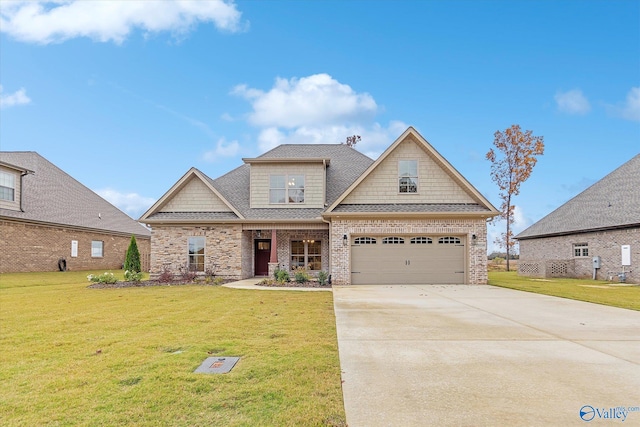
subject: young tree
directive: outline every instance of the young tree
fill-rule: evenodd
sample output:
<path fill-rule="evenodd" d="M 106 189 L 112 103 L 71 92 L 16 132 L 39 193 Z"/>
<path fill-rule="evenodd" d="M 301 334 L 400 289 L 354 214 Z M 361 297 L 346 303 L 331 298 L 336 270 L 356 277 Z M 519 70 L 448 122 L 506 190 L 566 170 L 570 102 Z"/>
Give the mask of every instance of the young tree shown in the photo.
<path fill-rule="evenodd" d="M 513 197 L 519 194 L 521 184 L 528 179 L 537 161 L 536 156 L 544 154 L 544 141 L 542 136 L 533 136 L 532 131 L 528 130 L 523 133 L 519 125 L 513 125 L 502 132 L 497 130 L 494 135 L 494 146 L 501 155 L 500 159 L 492 147 L 485 156 L 491 163 L 491 178 L 498 186 L 500 190 L 500 196 L 502 200 L 500 217 L 506 221 L 506 232 L 496 239 L 495 243 L 506 249 L 507 271 L 509 271 L 510 252 L 515 243 L 511 226 L 514 222 L 514 206 L 512 202 Z"/>
<path fill-rule="evenodd" d="M 138 249 L 136 240 L 134 235 L 131 236 L 130 244 L 127 250 L 125 258 L 124 267 L 125 271 L 128 271 L 137 273 L 141 273 L 141 267 L 140 254 Z"/>

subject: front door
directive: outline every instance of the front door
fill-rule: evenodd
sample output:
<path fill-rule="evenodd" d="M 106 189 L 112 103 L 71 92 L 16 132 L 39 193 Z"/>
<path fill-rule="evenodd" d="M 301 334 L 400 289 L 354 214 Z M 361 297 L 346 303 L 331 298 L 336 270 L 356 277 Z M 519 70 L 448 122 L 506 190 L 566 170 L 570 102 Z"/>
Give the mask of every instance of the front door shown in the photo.
<path fill-rule="evenodd" d="M 262 239 L 260 240 L 255 240 L 255 249 L 254 253 L 255 255 L 254 274 L 257 276 L 266 276 L 269 274 L 268 269 L 268 264 L 270 259 L 271 245 L 271 239 Z"/>

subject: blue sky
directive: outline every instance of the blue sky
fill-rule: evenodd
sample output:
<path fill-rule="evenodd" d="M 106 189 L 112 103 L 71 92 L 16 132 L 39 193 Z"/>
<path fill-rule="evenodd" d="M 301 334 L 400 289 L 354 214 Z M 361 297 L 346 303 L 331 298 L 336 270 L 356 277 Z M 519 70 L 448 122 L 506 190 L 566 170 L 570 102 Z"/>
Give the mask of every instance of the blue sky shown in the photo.
<path fill-rule="evenodd" d="M 214 178 L 242 164 L 241 158 L 255 156 L 280 143 L 338 143 L 354 133 L 363 136 L 356 148 L 375 158 L 411 124 L 496 206 L 500 205 L 498 190 L 489 175 L 490 165 L 484 156 L 492 146 L 494 132 L 515 124 L 544 137 L 546 150 L 516 200 L 517 232 L 533 223 L 640 152 L 640 1 L 210 1 L 81 1 L 31 2 L 3 0 L 0 4 L 0 149 L 4 151 L 36 151 L 136 219 L 193 166 Z"/>

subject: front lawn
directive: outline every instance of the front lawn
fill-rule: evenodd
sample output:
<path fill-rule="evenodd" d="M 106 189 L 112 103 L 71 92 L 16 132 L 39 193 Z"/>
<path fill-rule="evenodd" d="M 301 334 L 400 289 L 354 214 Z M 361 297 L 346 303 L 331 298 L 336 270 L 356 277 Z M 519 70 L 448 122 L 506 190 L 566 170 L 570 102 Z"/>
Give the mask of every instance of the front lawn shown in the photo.
<path fill-rule="evenodd" d="M 621 286 L 617 283 L 584 279 L 567 279 L 557 278 L 545 279 L 520 276 L 514 271 L 507 272 L 489 271 L 489 284 L 502 287 L 548 295 L 607 305 L 634 310 L 640 310 L 640 286 Z"/>
<path fill-rule="evenodd" d="M 0 274 L 0 426 L 57 425 L 218 426 L 283 426 L 292 425 L 341 426 L 345 423 L 332 296 L 331 292 L 253 291 L 198 285 L 163 286 L 111 289 L 88 289 L 87 274 L 100 272 Z M 240 356 L 240 360 L 230 373 L 221 375 L 197 374 L 192 372 L 209 356 Z"/>

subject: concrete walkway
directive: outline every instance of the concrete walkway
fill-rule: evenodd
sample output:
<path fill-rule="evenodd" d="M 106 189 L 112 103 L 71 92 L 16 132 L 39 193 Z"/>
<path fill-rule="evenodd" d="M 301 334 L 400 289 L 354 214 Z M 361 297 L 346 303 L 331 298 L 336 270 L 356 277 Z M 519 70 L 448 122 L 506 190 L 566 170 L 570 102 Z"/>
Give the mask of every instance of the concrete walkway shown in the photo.
<path fill-rule="evenodd" d="M 347 423 L 351 427 L 368 426 L 564 426 L 592 424 L 603 425 L 625 421 L 623 425 L 640 425 L 640 312 L 488 286 L 366 286 L 334 287 L 334 301 Z M 617 407 L 632 408 L 621 412 Z"/>

